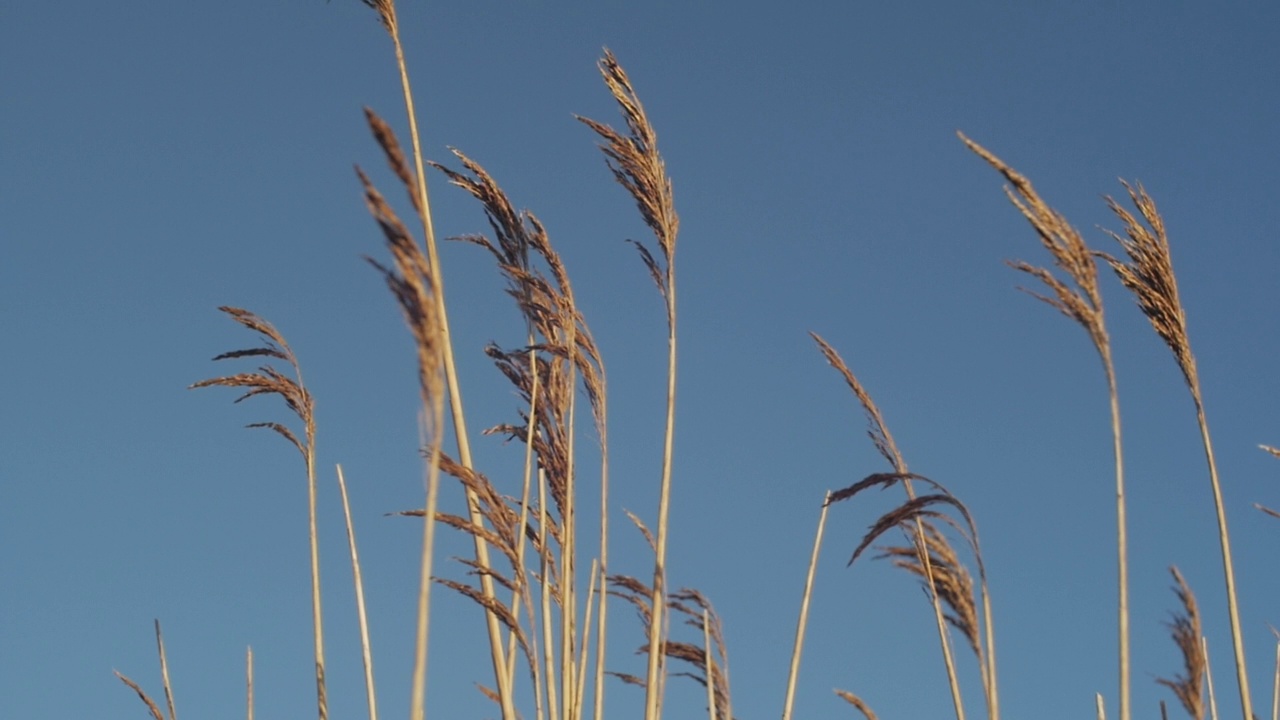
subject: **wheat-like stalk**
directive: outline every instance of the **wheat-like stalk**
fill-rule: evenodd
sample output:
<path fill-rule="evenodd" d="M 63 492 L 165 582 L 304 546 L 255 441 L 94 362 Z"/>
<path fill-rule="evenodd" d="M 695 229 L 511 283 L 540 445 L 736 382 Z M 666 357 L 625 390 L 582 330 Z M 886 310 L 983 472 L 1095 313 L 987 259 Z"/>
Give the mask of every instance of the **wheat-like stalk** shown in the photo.
<path fill-rule="evenodd" d="M 1164 222 L 1154 202 L 1141 185 L 1135 186 L 1122 182 L 1138 215 L 1134 215 L 1112 198 L 1107 198 L 1108 205 L 1124 225 L 1124 235 L 1108 231 L 1128 256 L 1127 261 L 1100 252 L 1122 282 L 1133 294 L 1140 308 L 1158 335 L 1172 351 L 1193 400 L 1207 463 L 1216 512 L 1238 687 L 1244 720 L 1252 720 L 1253 716 L 1227 520 L 1217 466 L 1207 423 L 1199 378 L 1187 331 L 1185 313 L 1180 299 Z"/>
<path fill-rule="evenodd" d="M 374 9 L 392 40 L 412 144 L 414 172 L 410 174 L 404 158 L 397 147 L 385 140 L 394 138 L 389 129 L 383 134 L 374 126 L 375 134 L 386 152 L 396 174 L 406 186 L 421 223 L 426 251 L 425 261 L 433 284 L 432 300 L 434 304 L 435 332 L 440 349 L 440 361 L 443 367 L 443 381 L 447 384 L 450 412 L 453 423 L 459 459 L 467 467 L 473 466 L 467 428 L 454 356 L 447 310 L 444 298 L 443 282 L 428 193 L 421 139 L 394 0 L 363 0 L 364 4 Z M 486 624 L 499 702 L 504 720 L 516 720 L 514 701 L 506 670 L 507 666 L 498 619 L 493 613 L 486 613 Z M 475 560 L 482 566 L 489 566 L 488 548 L 480 537 L 475 537 Z M 482 575 L 481 587 L 488 600 L 496 601 L 492 580 Z M 478 522 L 478 515 L 474 508 L 474 498 L 468 497 L 472 519 Z M 427 520 L 426 526 L 433 529 L 434 523 Z M 434 530 L 427 529 L 423 535 L 428 535 Z M 429 583 L 424 580 L 424 594 Z M 370 112 L 370 125 L 375 116 Z"/>
<path fill-rule="evenodd" d="M 676 316 L 675 251 L 680 222 L 674 204 L 672 184 L 666 172 L 665 163 L 657 148 L 657 137 L 629 78 L 612 53 L 606 50 L 599 64 L 602 77 L 619 106 L 627 125 L 628 134 L 623 135 L 608 125 L 585 118 L 578 117 L 603 139 L 602 151 L 615 178 L 634 199 L 642 217 L 657 239 L 661 261 L 642 243 L 634 243 L 665 301 L 668 329 L 668 364 L 667 401 L 662 472 L 659 501 L 652 604 L 655 617 L 650 627 L 645 720 L 657 720 L 661 716 L 662 660 L 661 647 L 665 631 L 664 608 L 666 560 L 674 435 L 677 341 Z"/>
<path fill-rule="evenodd" d="M 247 720 L 254 720 L 254 684 L 253 655 L 252 648 L 248 647 L 246 653 L 246 716 Z"/>
<path fill-rule="evenodd" d="M 1063 278 L 1047 268 L 1020 261 L 1008 261 L 1011 267 L 1036 279 L 1050 291 L 1047 295 L 1020 288 L 1058 310 L 1084 328 L 1100 357 L 1107 382 L 1111 416 L 1116 495 L 1119 687 L 1120 720 L 1131 720 L 1131 683 L 1127 513 L 1120 417 L 1116 376 L 1105 318 L 1094 253 L 1077 230 L 1059 213 L 1047 204 L 1034 188 L 1030 181 L 988 150 L 960 133 L 959 137 L 965 145 L 998 171 L 1008 181 L 1005 192 L 1010 201 L 1029 222 Z"/>
<path fill-rule="evenodd" d="M 912 483 L 913 475 L 908 472 L 907 465 L 884 421 L 880 411 L 868 392 L 836 350 L 820 336 L 811 332 L 811 336 L 830 365 L 839 372 L 863 409 L 868 421 L 868 435 L 879 452 L 894 467 L 894 472 L 901 481 L 909 503 L 917 499 Z M 957 720 L 964 720 L 965 714 L 959 682 L 946 625 L 947 621 L 943 606 L 944 602 L 935 584 L 925 522 L 921 517 L 915 517 L 905 529 L 911 535 L 932 607 Z M 994 647 L 987 654 L 983 668 L 984 688 L 990 718 L 997 718 L 999 714 L 998 692 L 995 683 Z M 984 592 L 984 608 L 987 612 L 988 647 L 993 645 L 989 608 Z M 842 492 L 828 494 L 827 505 L 853 496 Z"/>
<path fill-rule="evenodd" d="M 267 364 L 252 372 L 207 379 L 191 385 L 191 389 L 210 387 L 231 387 L 245 390 L 235 403 L 260 395 L 277 395 L 303 423 L 304 432 L 300 439 L 287 425 L 276 422 L 252 423 L 246 427 L 270 429 L 280 435 L 300 452 L 304 460 L 307 476 L 314 654 L 318 715 L 321 720 L 328 717 L 319 569 L 318 536 L 316 511 L 315 444 L 316 429 L 313 398 L 303 383 L 299 364 L 292 350 L 280 332 L 269 322 L 250 311 L 234 307 L 224 306 L 219 308 L 236 322 L 257 334 L 262 342 L 260 346 L 226 352 L 214 357 L 214 361 L 252 357 L 260 357 L 286 361 L 294 371 L 292 378 Z"/>

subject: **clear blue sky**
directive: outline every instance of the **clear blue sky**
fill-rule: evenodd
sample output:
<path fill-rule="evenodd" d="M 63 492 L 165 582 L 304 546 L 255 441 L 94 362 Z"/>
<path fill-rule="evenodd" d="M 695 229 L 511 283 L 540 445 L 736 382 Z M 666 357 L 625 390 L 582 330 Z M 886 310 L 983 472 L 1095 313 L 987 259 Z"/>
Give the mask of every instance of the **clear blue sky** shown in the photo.
<path fill-rule="evenodd" d="M 1116 225 L 1099 196 L 1121 192 L 1117 176 L 1143 181 L 1165 215 L 1224 478 L 1258 711 L 1269 711 L 1280 526 L 1251 505 L 1280 506 L 1280 464 L 1254 447 L 1279 442 L 1280 208 L 1280 14 L 1259 4 L 1090 0 L 1044 3 L 762 3 L 487 0 L 401 4 L 402 27 L 431 157 L 455 145 L 486 165 L 519 205 L 536 211 L 562 252 L 609 369 L 617 506 L 654 518 L 661 444 L 665 346 L 661 301 L 627 239 L 646 232 L 573 113 L 619 123 L 593 65 L 604 45 L 618 53 L 657 127 L 683 221 L 678 256 L 682 348 L 670 582 L 704 590 L 725 617 L 737 713 L 744 719 L 777 717 L 808 550 L 822 493 L 886 469 L 866 439 L 861 411 L 805 334 L 815 329 L 837 346 L 876 398 L 912 469 L 947 483 L 974 511 L 988 555 L 1005 717 L 1089 718 L 1098 691 L 1115 717 L 1113 484 L 1104 378 L 1084 331 L 1021 293 L 1005 258 L 1049 262 L 1028 227 L 1002 196 L 1000 178 L 954 137 L 960 129 L 1017 167 L 1099 247 Z M 286 419 L 275 401 L 232 406 L 232 392 L 184 390 L 191 382 L 238 368 L 208 362 L 252 338 L 214 310 L 224 303 L 253 309 L 276 324 L 293 344 L 318 405 L 323 565 L 333 717 L 363 713 L 356 631 L 333 464 L 345 465 L 362 544 L 384 713 L 406 709 L 418 526 L 382 513 L 421 505 L 413 349 L 391 298 L 359 256 L 383 253 L 350 166 L 360 162 L 394 199 L 400 197 L 362 121 L 365 104 L 405 127 L 390 43 L 370 10 L 354 0 L 9 3 L 0 13 L 0 235 L 0 624 L 0 716 L 142 718 L 145 709 L 110 673 L 115 667 L 160 693 L 150 620 L 162 619 L 182 717 L 235 717 L 243 711 L 243 649 L 256 648 L 258 717 L 306 717 L 312 710 L 304 473 L 295 453 L 272 434 L 240 429 L 247 422 Z M 1182 666 L 1163 624 L 1175 604 L 1166 567 L 1177 563 L 1201 596 L 1222 717 L 1238 717 L 1209 489 L 1190 402 L 1173 359 L 1111 276 L 1103 288 L 1116 349 L 1130 482 L 1135 712 L 1150 718 L 1167 693 L 1152 681 Z M 832 510 L 801 681 L 798 718 L 851 714 L 831 688 L 860 693 L 883 718 L 947 717 L 950 703 L 926 604 L 916 583 L 883 563 L 843 564 L 888 497 L 870 497 Z M 523 328 L 484 252 L 450 244 L 443 258 L 469 418 L 476 428 L 513 419 L 517 400 L 480 352 L 487 341 L 518 345 Z M 493 716 L 469 683 L 488 680 L 479 612 L 441 591 L 433 636 L 430 710 L 440 717 Z M 480 208 L 436 177 L 433 189 L 440 235 L 487 231 Z M 640 673 L 635 623 L 617 604 L 613 669 Z M 500 483 L 510 483 L 520 450 L 485 439 L 478 463 Z M 618 533 L 614 570 L 646 577 L 650 562 L 637 536 Z M 668 718 L 704 718 L 702 698 L 686 683 L 672 682 Z M 640 692 L 613 684 L 610 715 L 639 713 Z M 969 663 L 971 713 L 981 712 Z M 442 554 L 466 554 L 453 536 Z"/>

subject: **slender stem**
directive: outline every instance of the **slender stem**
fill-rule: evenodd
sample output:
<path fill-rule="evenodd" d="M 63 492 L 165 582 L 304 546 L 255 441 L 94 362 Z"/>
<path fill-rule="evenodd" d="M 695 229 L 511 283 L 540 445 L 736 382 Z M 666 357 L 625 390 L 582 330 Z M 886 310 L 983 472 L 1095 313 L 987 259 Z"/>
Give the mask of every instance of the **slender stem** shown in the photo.
<path fill-rule="evenodd" d="M 1120 720 L 1131 720 L 1131 679 L 1129 599 L 1127 549 L 1127 516 L 1123 464 L 1120 413 L 1116 378 L 1108 344 L 1103 344 L 1098 348 L 1102 358 L 1107 379 L 1110 404 L 1115 465 L 1116 489 L 1118 604 L 1119 688 Z"/>
<path fill-rule="evenodd" d="M 516 567 L 523 570 L 524 564 L 526 529 L 528 525 L 530 495 L 534 463 L 533 452 L 536 428 L 536 419 L 539 408 L 537 400 L 540 389 L 540 378 L 537 369 L 536 351 L 529 350 L 529 363 L 531 378 L 529 420 L 525 438 L 525 446 L 521 500 L 521 509 L 517 528 Z M 516 633 L 514 629 L 509 635 L 507 653 L 507 665 L 508 683 L 514 688 L 514 675 L 516 660 Z M 518 620 L 521 596 L 527 596 L 528 590 L 524 583 L 518 580 L 512 594 L 511 606 L 514 618 Z M 528 331 L 528 345 L 533 346 L 532 330 Z M 535 679 L 540 671 L 535 663 L 533 669 Z M 544 532 L 546 528 L 540 528 L 539 533 Z"/>
<path fill-rule="evenodd" d="M 411 135 L 420 207 L 439 323 L 443 357 L 460 463 L 467 468 L 473 467 L 444 297 L 443 282 L 431 215 L 421 143 L 403 49 L 400 41 L 397 24 L 390 23 L 390 33 L 393 41 Z M 517 720 L 510 687 L 505 672 L 504 649 L 501 642 L 501 628 L 497 616 L 486 608 L 486 617 L 492 663 L 504 720 Z M 478 526 L 484 524 L 476 493 L 468 487 L 466 493 L 470 520 Z M 487 543 L 477 534 L 473 534 L 477 562 L 483 568 L 490 568 L 490 561 Z M 492 576 L 483 573 L 480 578 L 483 597 L 492 600 L 496 599 Z"/>
<path fill-rule="evenodd" d="M 552 618 L 550 576 L 550 546 L 551 538 L 548 530 L 547 487 L 545 472 L 540 469 L 538 473 L 539 491 L 539 526 L 542 530 L 542 545 L 540 557 L 542 637 L 543 641 L 544 663 L 546 667 L 544 682 L 546 688 L 548 716 L 554 720 L 559 720 L 559 713 L 552 634 Z"/>
<path fill-rule="evenodd" d="M 828 491 L 823 501 L 808 569 L 801 604 L 785 696 L 782 720 L 791 720 L 794 698 L 807 624 L 809 608 L 824 531 L 831 493 Z"/>
<path fill-rule="evenodd" d="M 600 578 L 599 606 L 597 628 L 596 658 L 594 688 L 594 720 L 603 720 L 604 688 L 608 594 L 607 588 L 608 576 L 608 445 L 605 430 L 602 424 L 601 431 L 601 491 L 599 568 Z M 605 396 L 601 393 L 601 415 L 606 419 Z"/>
<path fill-rule="evenodd" d="M 717 714 L 715 690 L 715 671 L 713 653 L 709 627 L 709 615 L 705 607 L 702 611 L 702 620 L 703 630 L 706 685 L 709 720 L 717 720 Z"/>
<path fill-rule="evenodd" d="M 986 679 L 988 687 L 988 713 L 990 720 L 998 720 L 1000 716 L 999 709 L 999 697 L 996 666 L 996 653 L 994 639 L 993 616 L 989 590 L 984 578 L 982 585 L 982 601 L 984 620 L 986 672 Z"/>
<path fill-rule="evenodd" d="M 1253 716 L 1239 615 L 1232 557 L 1226 516 L 1219 478 L 1204 410 L 1198 387 L 1193 387 L 1192 392 L 1205 453 L 1208 464 L 1219 530 L 1219 534 L 1237 678 L 1244 720 L 1253 720 Z"/>
<path fill-rule="evenodd" d="M 1218 720 L 1218 715 L 1213 680 L 1212 678 L 1211 665 L 1208 660 L 1209 656 L 1207 642 L 1207 637 L 1201 636 L 1201 645 L 1202 653 L 1205 659 L 1205 676 L 1210 708 L 1210 716 L 1211 720 Z"/>
<path fill-rule="evenodd" d="M 430 610 L 430 591 L 433 583 L 432 572 L 434 557 L 434 541 L 437 516 L 440 462 L 444 413 L 442 397 L 431 398 L 430 407 L 434 417 L 430 425 L 430 438 L 427 437 L 426 407 L 420 431 L 422 443 L 431 450 L 426 472 L 426 502 L 424 510 L 423 547 L 420 562 L 420 583 L 418 597 L 414 663 L 410 710 L 412 720 L 423 720 L 425 716 L 425 700 Z"/>
<path fill-rule="evenodd" d="M 321 605 L 318 548 L 314 438 L 308 441 L 306 449 L 306 467 L 308 479 L 309 534 L 312 594 L 313 634 L 318 710 L 319 720 L 328 719 L 322 615 Z"/>
<path fill-rule="evenodd" d="M 355 536 L 344 475 L 341 465 L 337 465 L 336 471 L 341 497 L 352 563 L 358 619 L 360 628 L 362 655 L 366 689 L 367 702 L 370 720 L 377 720 L 376 699 L 372 659 L 361 567 L 359 561 Z"/>
<path fill-rule="evenodd" d="M 246 692 L 247 714 L 247 720 L 254 720 L 254 703 L 253 680 L 253 658 L 252 647 L 247 648 L 246 665 Z"/>
<path fill-rule="evenodd" d="M 155 619 L 154 624 L 161 670 L 163 687 L 165 694 L 169 716 L 169 720 L 177 720 L 171 685 L 169 676 L 166 653 L 162 638 L 161 630 L 159 621 Z"/>
<path fill-rule="evenodd" d="M 660 493 L 653 590 L 651 601 L 651 621 L 649 629 L 648 665 L 646 683 L 646 720 L 657 720 L 661 717 L 663 656 L 665 641 L 665 566 L 667 542 L 674 432 L 674 420 L 676 393 L 677 344 L 676 325 L 676 294 L 673 258 L 668 258 L 665 290 L 669 335 L 667 406 L 661 488 Z"/>
<path fill-rule="evenodd" d="M 584 619 L 582 627 L 586 629 L 579 639 L 579 655 L 575 697 L 575 720 L 582 718 L 588 664 L 587 660 L 594 604 L 592 600 L 597 592 L 597 581 L 603 582 L 603 578 L 599 574 L 598 570 L 599 566 L 597 560 L 592 560 L 590 568 L 589 583 Z"/>

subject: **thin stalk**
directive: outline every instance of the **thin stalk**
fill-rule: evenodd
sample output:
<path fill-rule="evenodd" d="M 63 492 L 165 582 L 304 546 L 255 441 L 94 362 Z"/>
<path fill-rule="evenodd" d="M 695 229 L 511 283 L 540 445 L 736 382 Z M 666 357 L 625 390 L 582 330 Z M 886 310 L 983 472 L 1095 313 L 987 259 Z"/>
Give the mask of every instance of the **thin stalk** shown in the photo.
<path fill-rule="evenodd" d="M 247 720 L 254 720 L 253 663 L 253 658 L 252 647 L 247 648 L 246 665 L 246 688 Z"/>
<path fill-rule="evenodd" d="M 676 291 L 673 257 L 668 257 L 665 289 L 669 334 L 667 400 L 661 489 L 660 493 L 653 591 L 651 599 L 652 621 L 649 628 L 648 664 L 646 682 L 646 720 L 658 720 L 661 716 L 663 673 L 662 655 L 665 642 L 665 579 L 672 462 L 674 438 L 674 418 L 676 394 L 677 346 L 676 323 Z"/>
<path fill-rule="evenodd" d="M 999 696 L 997 679 L 993 621 L 993 615 L 988 588 L 984 579 L 982 590 L 982 603 L 983 609 L 986 658 L 987 667 L 986 672 L 989 691 L 989 703 L 988 707 L 990 720 L 999 720 Z"/>
<path fill-rule="evenodd" d="M 1210 476 L 1219 531 L 1219 535 L 1233 645 L 1235 665 L 1244 720 L 1253 720 L 1253 716 L 1239 615 L 1231 549 L 1221 488 L 1204 409 L 1197 382 L 1192 392 Z"/>
<path fill-rule="evenodd" d="M 540 389 L 540 381 L 539 374 L 536 370 L 536 351 L 529 350 L 529 359 L 531 374 L 530 408 L 528 415 L 530 420 L 525 439 L 525 451 L 521 500 L 521 509 L 516 536 L 519 541 L 516 550 L 516 567 L 524 568 L 525 541 L 534 462 L 533 453 L 536 424 L 533 419 L 537 416 L 538 406 L 537 399 Z M 516 660 L 516 634 L 513 629 L 508 638 L 507 659 L 508 682 L 513 688 Z M 520 584 L 513 590 L 511 605 L 513 615 L 518 621 L 521 596 L 527 594 L 527 588 Z M 540 671 L 535 662 L 533 669 L 536 684 Z M 533 346 L 533 338 L 530 330 L 529 345 Z M 540 528 L 539 533 L 545 533 L 545 528 Z"/>
<path fill-rule="evenodd" d="M 1109 344 L 1103 344 L 1098 348 L 1103 362 L 1108 386 L 1115 462 L 1117 538 L 1119 682 L 1120 720 L 1131 720 L 1131 681 L 1127 534 L 1127 517 L 1121 436 L 1120 410 L 1116 380 Z"/>
<path fill-rule="evenodd" d="M 601 581 L 597 627 L 596 659 L 594 689 L 594 720 L 603 720 L 604 687 L 608 594 L 606 584 L 608 575 L 608 445 L 602 426 L 601 433 L 601 494 L 599 570 Z M 601 401 L 602 406 L 601 415 L 606 416 L 604 409 L 605 398 L 602 394 Z"/>
<path fill-rule="evenodd" d="M 709 614 L 704 607 L 702 613 L 702 621 L 704 640 L 704 649 L 707 697 L 709 720 L 717 720 L 717 714 L 715 692 L 713 652 L 709 627 Z"/>
<path fill-rule="evenodd" d="M 318 548 L 314 439 L 309 439 L 305 455 L 308 485 L 309 537 L 311 570 L 313 625 L 313 638 L 317 692 L 318 714 L 320 720 L 327 720 L 328 716 L 323 633 L 323 626 L 321 605 Z"/>
<path fill-rule="evenodd" d="M 434 289 L 433 295 L 436 306 L 446 379 L 460 463 L 467 468 L 474 468 L 469 442 L 456 368 L 444 293 L 443 280 L 431 215 L 421 142 L 403 48 L 400 39 L 392 1 L 389 15 L 384 13 L 384 21 L 392 38 L 412 142 L 418 194 L 418 202 Z M 492 663 L 504 720 L 517 720 L 510 686 L 504 671 L 506 667 L 499 620 L 493 612 L 486 608 L 486 618 Z M 477 534 L 472 534 L 477 561 L 483 569 L 491 566 L 487 543 Z M 475 492 L 467 487 L 466 492 L 470 521 L 482 527 L 483 519 Z M 482 573 L 480 579 L 484 598 L 497 601 L 492 577 Z"/>
<path fill-rule="evenodd" d="M 360 629 L 362 655 L 368 708 L 370 720 L 377 720 L 376 698 L 371 650 L 363 583 L 356 542 L 344 475 L 341 465 L 336 465 L 336 472 L 341 496 L 352 565 L 358 618 Z"/>
<path fill-rule="evenodd" d="M 562 696 L 564 700 L 565 720 L 577 720 L 581 716 L 576 704 L 577 696 L 575 679 L 577 675 L 574 647 L 577 615 L 576 592 L 576 489 L 575 452 L 576 366 L 572 357 L 576 352 L 576 329 L 571 325 L 568 335 L 567 345 L 569 349 L 568 370 L 569 405 L 567 415 L 568 436 L 567 440 L 566 495 L 564 514 L 564 543 L 561 549 L 561 667 Z"/>
<path fill-rule="evenodd" d="M 1218 715 L 1211 669 L 1211 664 L 1208 660 L 1209 656 L 1207 642 L 1207 638 L 1202 635 L 1201 640 L 1202 651 L 1205 658 L 1205 676 L 1210 709 L 1210 716 L 1211 720 L 1218 720 Z"/>
<path fill-rule="evenodd" d="M 828 491 L 823 501 L 808 569 L 801 604 L 785 696 L 782 720 L 791 720 L 794 698 L 807 624 L 809 608 L 824 531 L 831 493 Z"/>
<path fill-rule="evenodd" d="M 440 462 L 444 415 L 443 400 L 438 396 L 431 399 L 430 408 L 434 416 L 430 425 L 425 419 L 426 407 L 420 429 L 421 443 L 431 450 L 426 472 L 426 502 L 424 510 L 423 546 L 420 562 L 420 584 L 418 597 L 414 663 L 411 697 L 411 720 L 423 720 L 425 713 L 425 699 L 430 610 L 430 592 L 433 581 L 434 542 L 437 519 Z M 427 437 L 429 426 L 431 437 Z"/>
<path fill-rule="evenodd" d="M 161 632 L 160 624 L 157 618 L 154 622 L 163 686 L 167 704 L 169 720 L 177 720 L 167 663 L 167 658 Z"/>
<path fill-rule="evenodd" d="M 544 649 L 544 663 L 546 667 L 544 682 L 546 688 L 548 716 L 554 719 L 560 718 L 558 700 L 555 684 L 555 668 L 552 623 L 551 597 L 552 593 L 549 576 L 550 568 L 549 558 L 551 537 L 547 529 L 547 484 L 544 470 L 538 470 L 539 488 L 539 526 L 542 530 L 541 575 L 541 599 L 542 633 Z"/>
<path fill-rule="evenodd" d="M 1101 693 L 1097 693 L 1095 697 L 1096 713 L 1097 720 L 1106 720 L 1103 697 Z"/>
<path fill-rule="evenodd" d="M 599 566 L 597 560 L 592 560 L 590 571 L 588 592 L 583 626 L 586 630 L 581 636 L 579 644 L 579 657 L 576 684 L 575 699 L 575 711 L 574 718 L 580 720 L 582 714 L 588 665 L 588 656 L 591 622 L 593 618 L 593 611 L 594 605 L 592 601 L 597 591 L 597 580 L 603 585 L 605 579 L 599 573 Z"/>

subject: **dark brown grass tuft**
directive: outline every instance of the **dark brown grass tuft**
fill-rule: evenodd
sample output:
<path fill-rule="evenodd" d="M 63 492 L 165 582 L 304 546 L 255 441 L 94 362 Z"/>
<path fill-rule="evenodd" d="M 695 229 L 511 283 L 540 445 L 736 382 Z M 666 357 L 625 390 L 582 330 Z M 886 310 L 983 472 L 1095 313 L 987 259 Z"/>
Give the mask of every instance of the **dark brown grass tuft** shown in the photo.
<path fill-rule="evenodd" d="M 1182 607 L 1181 612 L 1174 613 L 1172 621 L 1168 623 L 1172 638 L 1183 655 L 1184 673 L 1171 679 L 1158 678 L 1156 682 L 1170 689 L 1194 720 L 1203 720 L 1205 711 L 1203 683 L 1207 664 L 1201 641 L 1203 634 L 1198 606 L 1194 594 L 1176 567 L 1171 567 L 1170 571 L 1175 581 L 1174 591 Z"/>
<path fill-rule="evenodd" d="M 270 429 L 283 437 L 307 458 L 315 435 L 314 404 L 310 394 L 302 383 L 298 364 L 292 350 L 279 332 L 267 321 L 247 310 L 226 306 L 218 308 L 241 325 L 259 334 L 264 342 L 262 346 L 231 351 L 214 356 L 214 361 L 247 357 L 263 357 L 279 359 L 289 363 L 298 379 L 291 378 L 269 365 L 264 365 L 256 372 L 211 378 L 192 384 L 189 389 L 219 386 L 245 389 L 244 393 L 236 399 L 236 403 L 258 395 L 278 395 L 303 423 L 306 431 L 302 440 L 287 427 L 277 422 L 252 423 L 246 427 Z"/>

